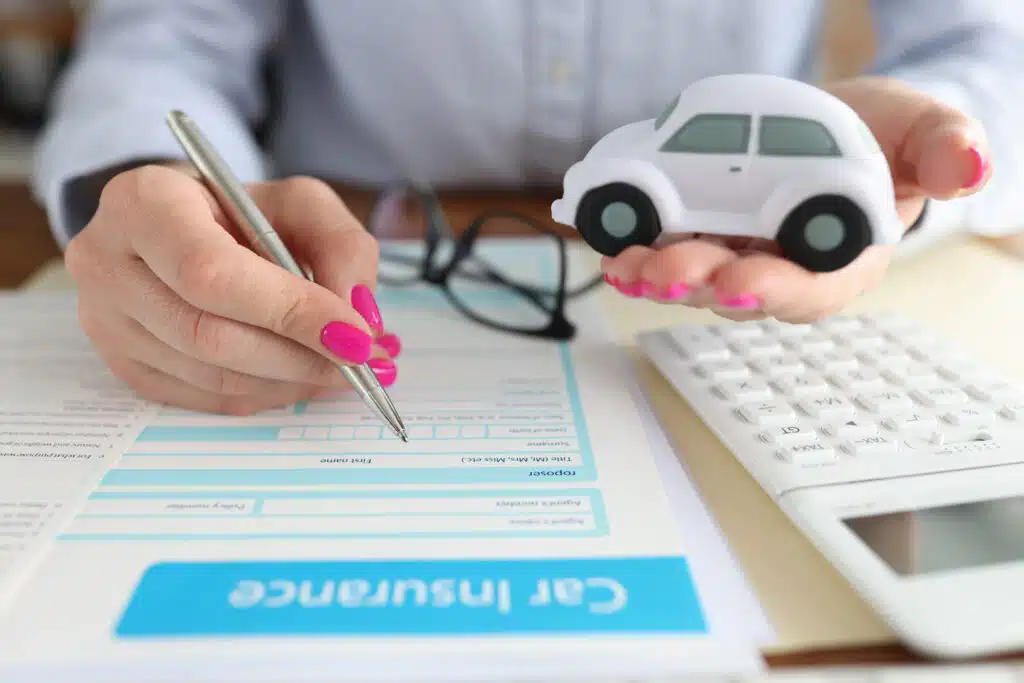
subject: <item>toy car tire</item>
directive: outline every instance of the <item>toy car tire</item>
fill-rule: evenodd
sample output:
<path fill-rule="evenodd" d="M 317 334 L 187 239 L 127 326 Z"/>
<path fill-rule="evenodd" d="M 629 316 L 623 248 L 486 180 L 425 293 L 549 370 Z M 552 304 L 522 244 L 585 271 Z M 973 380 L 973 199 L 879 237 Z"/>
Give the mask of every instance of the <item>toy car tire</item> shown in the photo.
<path fill-rule="evenodd" d="M 794 209 L 782 224 L 776 239 L 784 257 L 813 272 L 829 272 L 841 269 L 856 259 L 871 243 L 871 229 L 866 214 L 850 199 L 837 195 L 821 195 L 807 200 Z"/>
<path fill-rule="evenodd" d="M 592 248 L 605 256 L 615 256 L 632 245 L 651 246 L 661 233 L 660 220 L 656 209 L 650 199 L 636 187 L 623 183 L 612 183 L 589 190 L 581 200 L 577 210 L 575 224 L 580 236 Z"/>

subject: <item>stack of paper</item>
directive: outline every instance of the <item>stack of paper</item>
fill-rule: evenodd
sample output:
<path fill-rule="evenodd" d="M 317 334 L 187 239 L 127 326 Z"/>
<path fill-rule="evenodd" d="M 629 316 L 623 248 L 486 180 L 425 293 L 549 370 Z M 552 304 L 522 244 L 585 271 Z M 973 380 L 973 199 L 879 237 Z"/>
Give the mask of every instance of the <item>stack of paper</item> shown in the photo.
<path fill-rule="evenodd" d="M 404 339 L 397 385 L 389 391 L 409 426 L 410 444 L 391 437 L 350 392 L 243 419 L 162 409 L 120 458 L 104 458 L 105 474 L 0 613 L 0 681 L 21 680 L 185 681 L 472 680 L 663 675 L 693 672 L 744 673 L 760 670 L 759 646 L 771 631 L 715 527 L 649 411 L 628 364 L 593 301 L 582 300 L 570 310 L 582 331 L 570 345 L 492 331 L 463 317 L 438 291 L 417 287 L 379 290 L 387 325 Z M 116 400 L 120 415 L 143 415 L 145 410 L 98 383 L 89 394 L 69 380 L 48 382 L 53 400 L 68 395 L 98 410 Z M 519 267 L 548 267 L 534 245 L 494 247 L 493 258 Z M 476 304 L 513 317 L 517 299 L 481 287 Z M 6 302 L 7 326 L 24 325 L 44 303 Z M 44 367 L 10 375 L 8 398 L 32 391 Z M 5 349 L 9 358 L 41 353 L 27 334 Z M 71 307 L 49 300 L 53 319 L 65 326 Z M 74 461 L 54 460 L 52 474 L 59 479 Z M 67 430 L 73 414 L 51 417 Z"/>

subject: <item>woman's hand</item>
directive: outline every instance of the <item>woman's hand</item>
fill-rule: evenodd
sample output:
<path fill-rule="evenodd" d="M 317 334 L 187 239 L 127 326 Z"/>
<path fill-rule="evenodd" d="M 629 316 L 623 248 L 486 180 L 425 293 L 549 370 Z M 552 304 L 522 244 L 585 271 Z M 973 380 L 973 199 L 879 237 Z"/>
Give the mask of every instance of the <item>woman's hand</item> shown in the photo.
<path fill-rule="evenodd" d="M 199 411 L 249 414 L 309 398 L 326 390 L 347 386 L 336 365 L 370 363 L 384 385 L 393 383 L 398 339 L 386 334 L 372 294 L 378 265 L 377 244 L 326 185 L 311 179 L 298 178 L 249 186 L 256 203 L 278 230 L 300 264 L 313 273 L 317 284 L 291 274 L 250 250 L 205 187 L 194 175 L 173 167 L 147 166 L 122 173 L 105 186 L 95 218 L 67 247 L 64 258 L 78 288 L 80 323 L 113 373 L 147 399 Z"/>
<path fill-rule="evenodd" d="M 721 316 L 737 320 L 770 317 L 787 322 L 809 322 L 837 313 L 860 294 L 875 285 L 884 276 L 894 247 L 871 246 L 855 261 L 841 270 L 814 274 L 780 257 L 773 241 L 698 236 L 657 250 L 633 246 L 612 259 L 605 256 L 601 264 L 607 281 L 627 296 L 714 309 Z M 863 77 L 834 84 L 827 89 L 857 111 L 875 135 L 892 169 L 899 215 L 907 228 L 921 215 L 926 199 L 948 200 L 981 190 L 991 174 L 990 154 L 983 129 L 975 121 L 900 82 L 885 78 Z"/>

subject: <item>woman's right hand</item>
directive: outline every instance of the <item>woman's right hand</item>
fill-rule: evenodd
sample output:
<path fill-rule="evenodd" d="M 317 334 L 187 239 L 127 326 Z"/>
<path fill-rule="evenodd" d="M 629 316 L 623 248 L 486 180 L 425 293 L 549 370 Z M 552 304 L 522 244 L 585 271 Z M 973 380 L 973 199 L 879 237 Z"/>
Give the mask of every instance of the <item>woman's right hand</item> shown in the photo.
<path fill-rule="evenodd" d="M 393 359 L 401 350 L 397 337 L 386 333 L 373 296 L 378 264 L 377 244 L 327 185 L 306 177 L 249 185 L 252 196 L 302 266 L 314 275 L 317 283 L 295 276 L 252 251 L 196 175 L 172 166 L 146 166 L 124 172 L 107 183 L 92 221 L 66 246 L 65 262 L 78 287 L 80 323 L 111 371 L 144 398 L 196 411 L 249 414 L 288 404 L 348 386 L 336 365 L 369 363 L 385 387 L 393 383 L 397 373 Z"/>

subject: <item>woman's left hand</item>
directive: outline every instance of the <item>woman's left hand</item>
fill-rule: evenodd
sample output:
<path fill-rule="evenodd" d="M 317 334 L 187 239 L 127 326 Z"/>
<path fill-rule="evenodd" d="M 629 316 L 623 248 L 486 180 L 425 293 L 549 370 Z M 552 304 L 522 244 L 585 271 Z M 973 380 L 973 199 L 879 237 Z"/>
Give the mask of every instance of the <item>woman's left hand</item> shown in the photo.
<path fill-rule="evenodd" d="M 700 236 L 658 249 L 632 247 L 613 258 L 605 257 L 601 264 L 607 281 L 627 296 L 712 309 L 724 317 L 737 320 L 772 317 L 785 322 L 810 322 L 840 312 L 856 297 L 879 282 L 888 268 L 893 246 L 872 246 L 846 268 L 826 273 L 813 273 L 779 256 L 773 241 Z M 832 84 L 825 88 L 851 106 L 869 126 L 883 150 L 893 173 L 898 212 L 906 228 L 913 224 L 920 215 L 927 199 L 948 200 L 972 194 L 983 188 L 991 174 L 990 150 L 980 123 L 901 82 L 881 77 L 861 77 Z"/>

